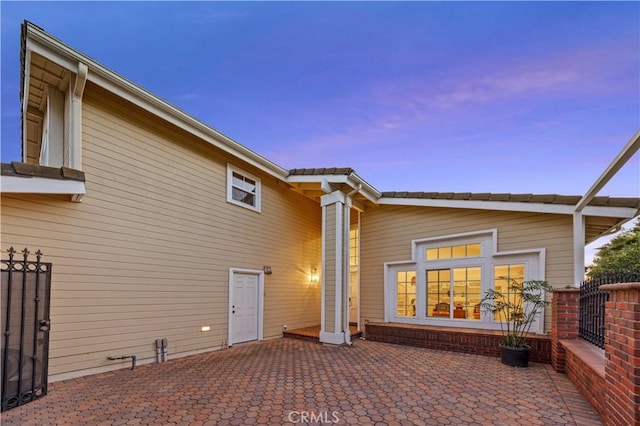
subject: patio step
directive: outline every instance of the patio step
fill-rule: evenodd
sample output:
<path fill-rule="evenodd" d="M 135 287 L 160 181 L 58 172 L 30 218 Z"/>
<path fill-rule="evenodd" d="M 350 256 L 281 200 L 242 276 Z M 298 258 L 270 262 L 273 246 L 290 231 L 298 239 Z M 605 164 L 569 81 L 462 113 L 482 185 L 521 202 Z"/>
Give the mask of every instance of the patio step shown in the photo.
<path fill-rule="evenodd" d="M 283 337 L 309 341 L 319 342 L 320 326 L 315 326 L 292 330 L 287 330 L 283 331 Z M 350 325 L 351 339 L 352 341 L 356 340 L 362 336 L 362 331 L 357 330 L 356 326 Z"/>

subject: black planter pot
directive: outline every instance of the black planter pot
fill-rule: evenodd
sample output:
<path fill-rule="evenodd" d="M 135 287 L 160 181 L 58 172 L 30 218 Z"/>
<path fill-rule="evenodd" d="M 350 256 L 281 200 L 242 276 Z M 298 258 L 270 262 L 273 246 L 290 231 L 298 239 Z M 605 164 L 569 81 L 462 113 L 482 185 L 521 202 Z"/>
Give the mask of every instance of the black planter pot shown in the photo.
<path fill-rule="evenodd" d="M 531 349 L 530 347 L 514 347 L 510 346 L 500 345 L 501 351 L 501 357 L 502 363 L 509 366 L 522 367 L 528 367 Z"/>

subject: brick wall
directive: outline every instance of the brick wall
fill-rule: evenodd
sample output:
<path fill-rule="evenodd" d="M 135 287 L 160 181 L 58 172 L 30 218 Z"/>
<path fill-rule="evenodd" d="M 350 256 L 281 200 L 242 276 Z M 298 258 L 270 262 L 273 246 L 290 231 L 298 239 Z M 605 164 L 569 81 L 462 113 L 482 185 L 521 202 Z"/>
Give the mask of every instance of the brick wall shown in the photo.
<path fill-rule="evenodd" d="M 566 372 L 566 355 L 564 347 L 559 342 L 564 339 L 575 339 L 578 337 L 579 323 L 579 289 L 575 288 L 569 289 L 560 289 L 554 290 L 551 307 L 552 313 L 552 320 L 550 336 L 551 338 L 551 363 L 555 371 L 560 372 Z"/>
<path fill-rule="evenodd" d="M 607 413 L 606 394 L 607 385 L 605 377 L 605 358 L 604 351 L 596 346 L 582 339 L 568 339 L 561 341 L 561 345 L 565 351 L 566 357 L 566 373 L 568 377 L 575 386 L 601 417 L 605 418 Z"/>
<path fill-rule="evenodd" d="M 604 351 L 578 338 L 578 323 L 579 297 L 578 290 L 554 290 L 552 306 L 552 364 L 557 371 L 566 372 L 572 382 L 600 415 L 606 426 L 640 426 L 640 283 L 602 284 L 599 289 L 609 292 L 609 300 L 605 306 L 605 347 Z"/>
<path fill-rule="evenodd" d="M 640 283 L 601 285 L 600 289 L 610 292 L 610 297 L 606 305 L 605 328 L 606 326 L 605 343 L 606 358 L 605 371 L 607 384 L 606 399 L 608 406 L 607 414 L 604 419 L 605 425 L 640 425 Z"/>
<path fill-rule="evenodd" d="M 501 356 L 499 345 L 502 339 L 500 332 L 483 330 L 425 326 L 402 324 L 376 323 L 366 323 L 365 329 L 367 340 L 427 348 L 499 357 Z M 530 360 L 534 362 L 551 363 L 551 341 L 548 336 L 536 335 L 529 335 L 528 340 L 532 348 Z"/>

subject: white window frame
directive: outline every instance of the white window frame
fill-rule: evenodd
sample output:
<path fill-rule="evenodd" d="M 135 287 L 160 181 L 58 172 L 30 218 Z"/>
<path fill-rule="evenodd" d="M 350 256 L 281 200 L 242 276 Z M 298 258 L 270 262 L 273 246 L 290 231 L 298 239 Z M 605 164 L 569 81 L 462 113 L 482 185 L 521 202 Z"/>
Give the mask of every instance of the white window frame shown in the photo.
<path fill-rule="evenodd" d="M 491 315 L 482 313 L 479 320 L 469 318 L 465 319 L 434 317 L 427 316 L 426 307 L 426 271 L 434 269 L 452 269 L 458 267 L 481 267 L 481 297 L 494 283 L 494 266 L 510 264 L 525 264 L 525 280 L 545 280 L 545 248 L 497 252 L 497 229 L 486 230 L 417 240 L 412 240 L 412 260 L 385 263 L 385 321 L 402 323 L 499 330 L 501 325 L 493 319 Z M 396 272 L 415 269 L 416 273 L 416 317 L 397 316 L 397 305 Z M 446 245 L 470 244 L 481 242 L 481 257 L 454 258 L 450 259 L 426 260 L 426 249 Z M 544 327 L 543 323 L 544 313 L 532 328 L 532 332 L 543 333 Z"/>
<path fill-rule="evenodd" d="M 237 167 L 227 164 L 227 202 L 239 206 L 258 212 L 261 212 L 261 179 Z M 255 192 L 254 197 L 255 205 L 248 204 L 233 198 L 233 174 L 235 173 L 255 181 Z M 243 187 L 239 189 L 245 190 Z"/>

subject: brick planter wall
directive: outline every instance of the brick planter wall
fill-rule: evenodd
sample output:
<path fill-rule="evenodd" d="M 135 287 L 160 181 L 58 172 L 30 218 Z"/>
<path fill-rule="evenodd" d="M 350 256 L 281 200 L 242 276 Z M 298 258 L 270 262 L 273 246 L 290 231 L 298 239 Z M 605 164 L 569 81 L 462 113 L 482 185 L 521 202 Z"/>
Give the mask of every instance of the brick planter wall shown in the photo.
<path fill-rule="evenodd" d="M 502 338 L 500 332 L 483 330 L 428 326 L 404 324 L 376 323 L 369 323 L 365 326 L 366 340 L 442 350 L 501 357 L 499 345 Z M 531 356 L 531 362 L 551 363 L 551 341 L 548 336 L 536 335 L 529 335 L 528 340 L 532 347 Z"/>
<path fill-rule="evenodd" d="M 600 286 L 601 290 L 609 291 L 610 297 L 606 305 L 606 317 L 605 351 L 606 355 L 605 376 L 607 382 L 606 401 L 608 408 L 603 420 L 606 425 L 640 425 L 640 283 L 628 283 L 626 284 L 609 284 Z"/>
<path fill-rule="evenodd" d="M 575 386 L 601 417 L 605 418 L 607 414 L 606 394 L 607 390 L 607 385 L 605 375 L 605 356 L 603 350 L 588 342 L 582 339 L 570 339 L 561 341 L 561 345 L 564 349 L 566 354 L 566 373 L 568 377 Z"/>
<path fill-rule="evenodd" d="M 604 424 L 608 426 L 619 426 L 640 425 L 640 283 L 602 284 L 599 289 L 609 292 L 609 299 L 605 307 L 605 351 L 601 350 L 578 337 L 579 294 L 577 290 L 554 290 L 552 306 L 552 364 L 557 371 L 566 372 L 573 383 L 601 416 Z"/>

